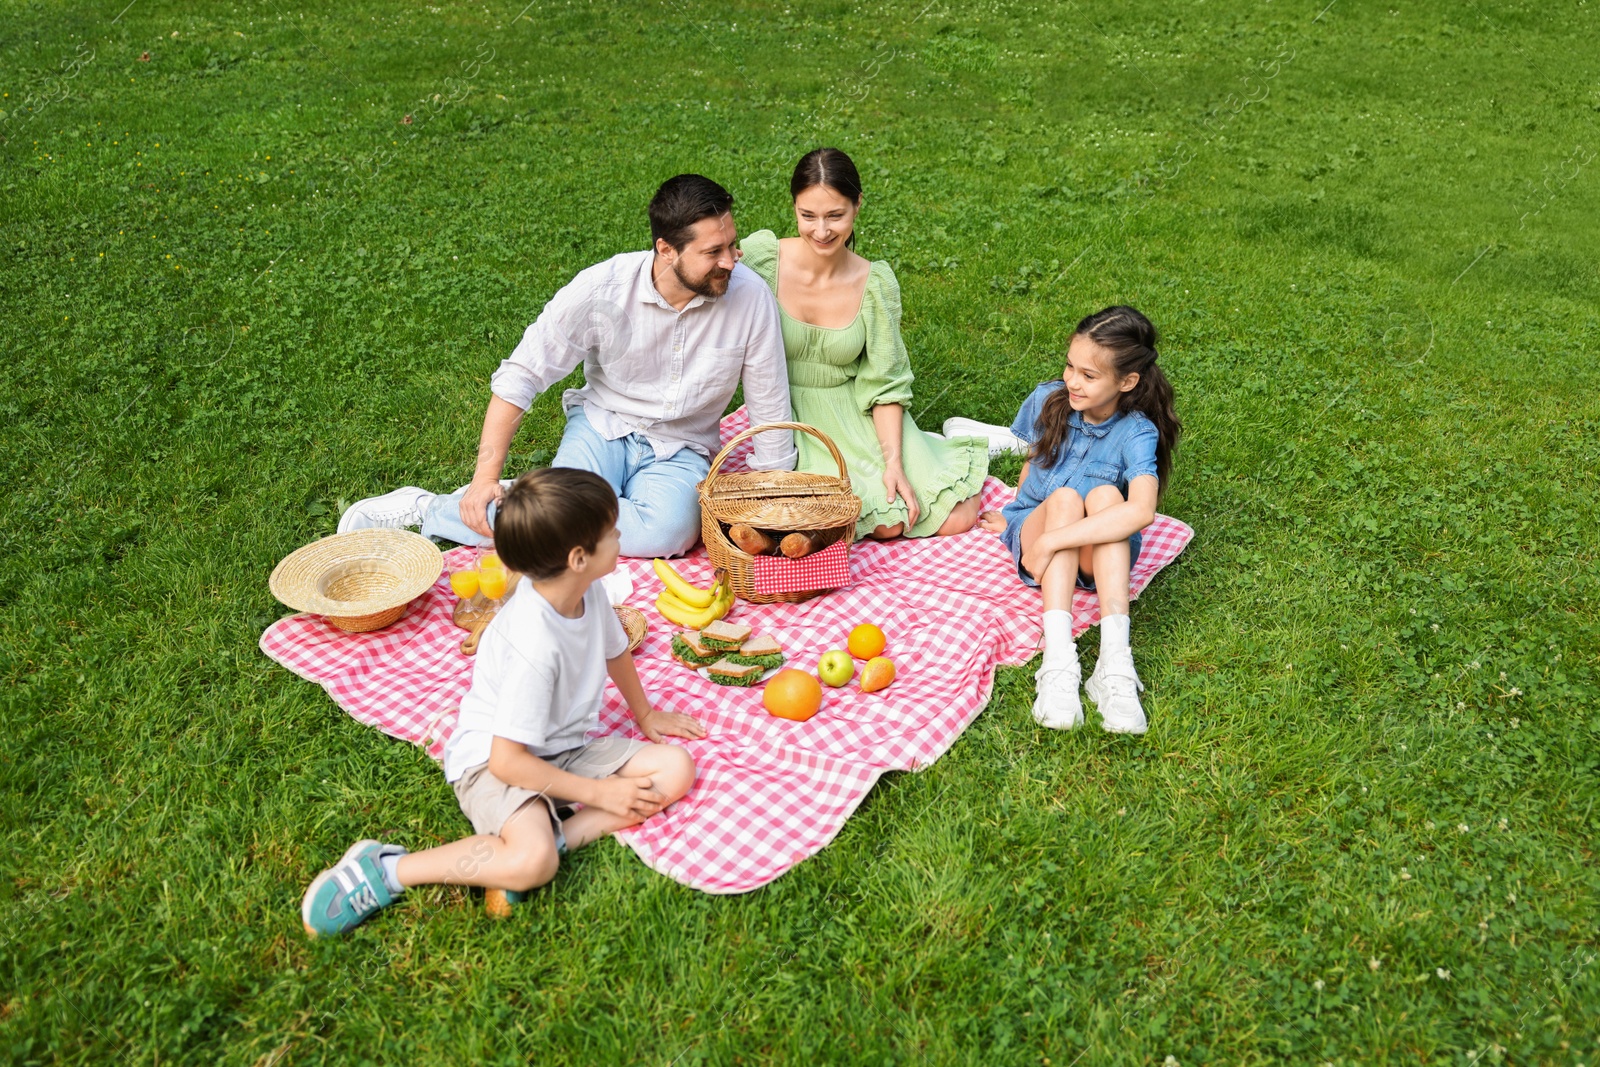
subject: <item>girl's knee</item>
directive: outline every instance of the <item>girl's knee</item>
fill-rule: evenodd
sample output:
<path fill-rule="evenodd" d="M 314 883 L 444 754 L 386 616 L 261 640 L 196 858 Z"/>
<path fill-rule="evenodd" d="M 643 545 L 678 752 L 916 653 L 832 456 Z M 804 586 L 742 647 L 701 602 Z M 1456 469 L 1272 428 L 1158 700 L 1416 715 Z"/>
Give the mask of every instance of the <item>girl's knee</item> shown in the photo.
<path fill-rule="evenodd" d="M 1083 515 L 1083 499 L 1073 487 L 1064 485 L 1046 497 L 1042 505 L 1046 518 L 1073 518 Z"/>
<path fill-rule="evenodd" d="M 878 540 L 887 540 L 901 536 L 904 531 L 904 525 L 898 523 L 893 525 L 879 525 L 871 532 L 871 537 Z"/>
<path fill-rule="evenodd" d="M 1104 509 L 1124 501 L 1123 495 L 1115 485 L 1107 484 L 1101 484 L 1090 490 L 1085 499 L 1086 507 L 1092 512 Z"/>

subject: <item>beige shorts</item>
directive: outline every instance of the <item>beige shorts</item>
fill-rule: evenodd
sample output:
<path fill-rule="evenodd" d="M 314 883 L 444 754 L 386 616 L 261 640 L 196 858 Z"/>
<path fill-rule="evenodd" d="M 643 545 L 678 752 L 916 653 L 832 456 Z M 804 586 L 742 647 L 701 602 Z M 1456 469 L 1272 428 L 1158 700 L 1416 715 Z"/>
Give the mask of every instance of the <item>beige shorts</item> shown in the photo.
<path fill-rule="evenodd" d="M 460 807 L 478 834 L 498 835 L 506 822 L 529 801 L 539 799 L 546 804 L 560 841 L 558 807 L 570 806 L 573 802 L 503 782 L 492 774 L 485 763 L 467 770 L 453 785 Z M 541 758 L 562 770 L 587 778 L 601 779 L 615 773 L 638 751 L 649 743 L 611 734 L 553 756 Z"/>

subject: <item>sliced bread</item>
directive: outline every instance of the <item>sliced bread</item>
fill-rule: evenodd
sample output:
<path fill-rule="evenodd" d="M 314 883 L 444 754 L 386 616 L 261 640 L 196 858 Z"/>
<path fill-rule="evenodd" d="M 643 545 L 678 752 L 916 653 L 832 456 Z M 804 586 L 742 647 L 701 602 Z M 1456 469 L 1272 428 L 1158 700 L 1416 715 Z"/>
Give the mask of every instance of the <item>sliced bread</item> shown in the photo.
<path fill-rule="evenodd" d="M 752 627 L 744 624 L 730 623 L 725 620 L 717 620 L 700 630 L 700 642 L 708 648 L 723 651 L 736 651 L 752 634 Z"/>
<path fill-rule="evenodd" d="M 708 667 L 708 673 L 711 680 L 720 684 L 732 686 L 747 687 L 755 685 L 760 679 L 765 670 L 760 665 L 736 663 L 724 658 Z"/>

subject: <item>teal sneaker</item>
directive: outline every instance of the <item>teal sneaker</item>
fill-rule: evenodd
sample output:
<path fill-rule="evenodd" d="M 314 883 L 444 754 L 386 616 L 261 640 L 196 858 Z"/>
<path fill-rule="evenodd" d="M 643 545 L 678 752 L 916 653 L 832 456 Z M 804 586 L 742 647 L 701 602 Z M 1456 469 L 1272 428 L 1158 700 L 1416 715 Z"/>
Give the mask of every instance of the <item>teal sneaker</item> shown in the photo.
<path fill-rule="evenodd" d="M 381 856 L 406 853 L 402 847 L 363 839 L 351 846 L 337 864 L 319 874 L 309 886 L 302 903 L 302 921 L 308 935 L 314 938 L 345 933 L 357 926 L 370 915 L 393 902 L 397 894 L 391 892 L 385 882 L 379 860 Z"/>

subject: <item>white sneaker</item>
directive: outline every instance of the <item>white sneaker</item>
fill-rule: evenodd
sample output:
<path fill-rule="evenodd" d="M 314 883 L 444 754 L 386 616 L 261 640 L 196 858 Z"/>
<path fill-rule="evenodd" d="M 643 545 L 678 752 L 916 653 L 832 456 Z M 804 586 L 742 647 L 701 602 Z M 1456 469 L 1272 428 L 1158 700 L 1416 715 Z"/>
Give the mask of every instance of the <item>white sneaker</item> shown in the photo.
<path fill-rule="evenodd" d="M 1079 692 L 1081 669 L 1074 655 L 1070 663 L 1045 664 L 1035 673 L 1037 694 L 1033 707 L 1033 716 L 1039 724 L 1052 729 L 1070 730 L 1081 724 L 1084 718 Z"/>
<path fill-rule="evenodd" d="M 340 518 L 337 528 L 338 534 L 368 528 L 406 528 L 420 525 L 426 508 L 435 495 L 417 487 L 407 486 L 381 496 L 363 499 L 351 505 Z"/>
<path fill-rule="evenodd" d="M 1008 427 L 989 424 L 961 417 L 954 417 L 946 420 L 942 427 L 944 436 L 949 437 L 972 436 L 988 438 L 990 458 L 1012 453 L 1024 455 L 1031 449 L 1028 443 L 1015 436 Z"/>
<path fill-rule="evenodd" d="M 1103 728 L 1109 732 L 1140 734 L 1146 732 L 1148 723 L 1137 693 L 1144 688 L 1136 672 L 1130 651 L 1101 657 L 1084 688 L 1089 697 L 1097 706 L 1103 720 Z"/>

